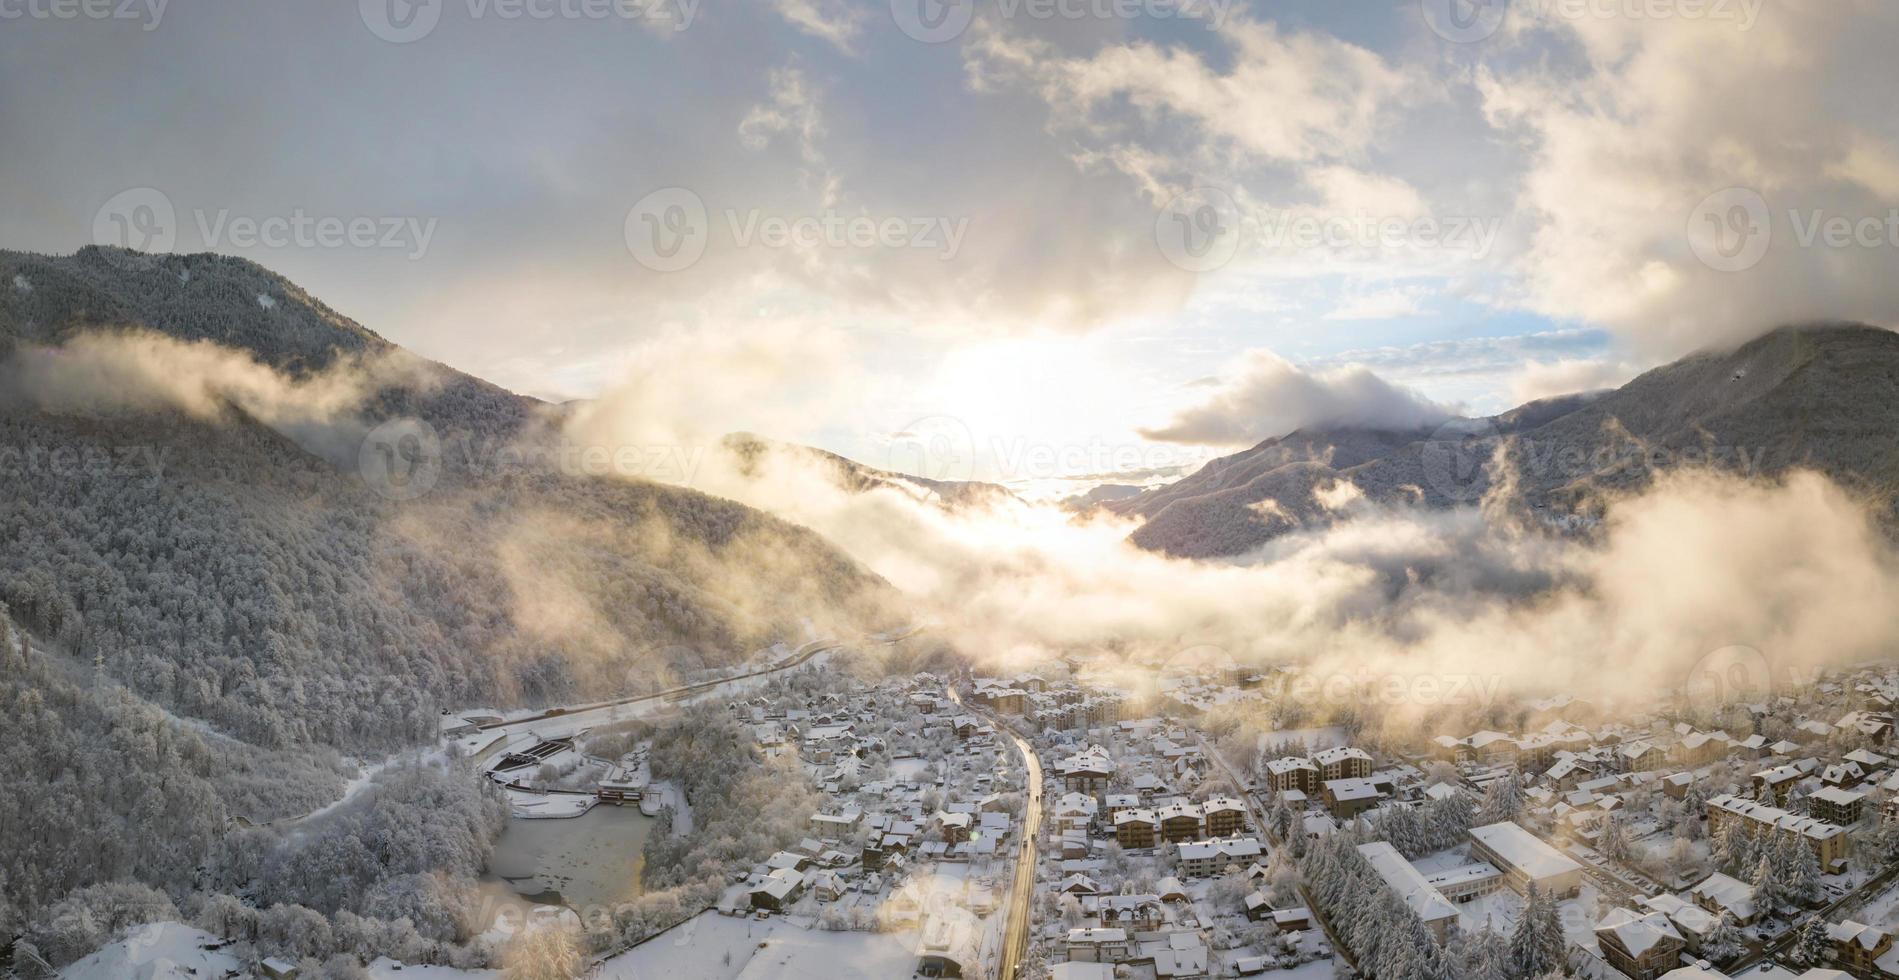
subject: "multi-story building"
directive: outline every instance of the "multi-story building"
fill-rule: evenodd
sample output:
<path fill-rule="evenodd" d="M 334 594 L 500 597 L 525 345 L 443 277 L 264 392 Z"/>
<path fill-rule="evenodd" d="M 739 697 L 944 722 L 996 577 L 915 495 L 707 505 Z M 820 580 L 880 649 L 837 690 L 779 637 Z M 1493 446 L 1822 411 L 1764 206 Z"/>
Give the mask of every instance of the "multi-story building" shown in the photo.
<path fill-rule="evenodd" d="M 1120 810 L 1113 818 L 1117 842 L 1124 849 L 1153 848 L 1158 836 L 1159 823 L 1152 809 L 1133 808 Z"/>
<path fill-rule="evenodd" d="M 1299 790 L 1309 795 L 1316 793 L 1321 782 L 1321 770 L 1308 759 L 1291 757 L 1269 761 L 1266 766 L 1268 782 L 1275 791 Z"/>
<path fill-rule="evenodd" d="M 1312 761 L 1319 767 L 1321 782 L 1343 779 L 1362 779 L 1371 777 L 1373 766 L 1372 756 L 1360 749 L 1343 747 L 1324 751 L 1316 754 Z"/>
<path fill-rule="evenodd" d="M 1858 823 L 1863 816 L 1866 793 L 1860 791 L 1831 786 L 1827 786 L 1813 793 L 1809 798 L 1809 811 L 1812 816 L 1833 824 L 1848 826 Z"/>
<path fill-rule="evenodd" d="M 1802 816 L 1779 808 L 1724 794 L 1708 801 L 1708 829 L 1711 836 L 1718 834 L 1734 821 L 1745 821 L 1750 831 L 1757 834 L 1769 831 L 1784 837 L 1795 837 L 1812 849 L 1822 870 L 1834 874 L 1842 872 L 1846 867 L 1848 836 L 1843 827 L 1814 817 Z"/>
<path fill-rule="evenodd" d="M 1520 893 L 1526 893 L 1530 884 L 1535 884 L 1542 894 L 1564 899 L 1579 894 L 1583 875 L 1581 866 L 1563 855 L 1550 845 L 1515 823 L 1505 822 L 1472 829 L 1470 833 L 1472 844 L 1470 856 L 1474 859 L 1488 862 L 1503 872 L 1506 883 Z"/>
<path fill-rule="evenodd" d="M 1245 829 L 1246 806 L 1239 800 L 1226 797 L 1214 797 L 1205 801 L 1201 806 L 1206 836 L 1217 838 L 1233 836 Z"/>
<path fill-rule="evenodd" d="M 1243 868 L 1263 858 L 1265 850 L 1257 839 L 1242 837 L 1179 843 L 1179 872 L 1184 877 L 1208 877 L 1219 873 L 1228 866 Z"/>
<path fill-rule="evenodd" d="M 1429 927 L 1440 943 L 1447 941 L 1449 925 L 1457 920 L 1458 913 L 1453 904 L 1428 882 L 1425 877 L 1390 844 L 1382 841 L 1360 845 L 1358 849 L 1397 897 Z"/>
<path fill-rule="evenodd" d="M 1198 805 L 1187 803 L 1177 803 L 1159 808 L 1156 813 L 1159 823 L 1159 832 L 1162 839 L 1169 843 L 1197 840 L 1205 836 L 1202 810 Z"/>

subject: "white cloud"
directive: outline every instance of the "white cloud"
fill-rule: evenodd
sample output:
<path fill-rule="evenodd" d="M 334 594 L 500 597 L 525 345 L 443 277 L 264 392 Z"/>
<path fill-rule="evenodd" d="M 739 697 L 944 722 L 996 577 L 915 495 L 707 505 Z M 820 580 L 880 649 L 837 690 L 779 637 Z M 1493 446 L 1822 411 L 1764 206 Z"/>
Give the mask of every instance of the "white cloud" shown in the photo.
<path fill-rule="evenodd" d="M 1611 359 L 1566 359 L 1554 361 L 1533 361 L 1524 366 L 1510 382 L 1512 400 L 1519 404 L 1570 394 L 1620 387 L 1641 372 L 1641 368 L 1628 362 Z"/>
<path fill-rule="evenodd" d="M 1268 351 L 1255 349 L 1242 356 L 1204 400 L 1178 413 L 1170 423 L 1142 431 L 1147 438 L 1163 441 L 1213 445 L 1250 445 L 1301 429 L 1343 427 L 1403 430 L 1438 424 L 1453 413 L 1413 391 L 1390 384 L 1363 367 L 1349 366 L 1315 372 L 1297 366 Z"/>
<path fill-rule="evenodd" d="M 866 17 L 865 13 L 844 0 L 771 0 L 770 5 L 780 16 L 803 32 L 827 41 L 844 53 L 853 53 Z"/>
<path fill-rule="evenodd" d="M 1516 40 L 1536 51 L 1571 42 L 1580 64 L 1541 56 L 1524 68 L 1480 69 L 1478 82 L 1487 116 L 1500 130 L 1519 139 L 1527 157 L 1519 204 L 1537 222 L 1533 240 L 1517 266 L 1521 292 L 1511 299 L 1539 313 L 1611 325 L 1649 353 L 1674 356 L 1701 345 L 1738 342 L 1774 325 L 1823 318 L 1899 322 L 1899 281 L 1888 274 L 1899 246 L 1831 248 L 1802 244 L 1793 222 L 1795 213 L 1885 220 L 1899 176 L 1888 93 L 1899 85 L 1899 68 L 1891 59 L 1868 55 L 1899 30 L 1899 8 L 1870 0 L 1789 0 L 1766 11 L 1749 30 L 1733 20 L 1602 16 L 1556 20 L 1519 33 Z M 1765 200 L 1772 241 L 1758 264 L 1739 272 L 1713 269 L 1690 250 L 1689 225 L 1712 217 L 1737 244 L 1743 223 L 1725 204 L 1712 216 L 1695 212 L 1710 196 L 1731 186 L 1749 189 Z"/>

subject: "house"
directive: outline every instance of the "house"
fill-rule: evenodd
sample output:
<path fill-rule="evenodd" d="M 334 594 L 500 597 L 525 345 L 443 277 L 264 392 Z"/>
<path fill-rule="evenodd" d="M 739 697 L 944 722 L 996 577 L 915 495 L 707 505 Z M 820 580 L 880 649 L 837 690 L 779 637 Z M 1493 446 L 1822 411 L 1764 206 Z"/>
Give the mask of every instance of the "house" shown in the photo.
<path fill-rule="evenodd" d="M 1716 927 L 1719 921 L 1719 916 L 1674 894 L 1663 893 L 1640 900 L 1639 904 L 1644 909 L 1666 915 L 1686 942 L 1687 952 L 1698 954 L 1703 943 Z"/>
<path fill-rule="evenodd" d="M 1805 774 L 1796 765 L 1788 764 L 1756 772 L 1751 778 L 1757 798 L 1765 790 L 1772 790 L 1776 805 L 1784 805 L 1792 788 Z"/>
<path fill-rule="evenodd" d="M 1875 963 L 1892 950 L 1893 937 L 1883 930 L 1851 920 L 1827 926 L 1827 936 L 1834 944 L 1837 964 L 1855 977 L 1870 978 L 1883 975 Z"/>
<path fill-rule="evenodd" d="M 1098 807 L 1094 797 L 1081 792 L 1070 792 L 1063 795 L 1056 804 L 1052 813 L 1052 819 L 1059 830 L 1086 829 L 1092 824 L 1098 811 Z"/>
<path fill-rule="evenodd" d="M 1604 958 L 1610 965 L 1632 980 L 1656 980 L 1676 966 L 1686 945 L 1686 941 L 1668 917 L 1659 912 L 1640 913 L 1623 908 L 1611 910 L 1595 927 L 1596 940 Z"/>
<path fill-rule="evenodd" d="M 826 840 L 844 840 L 853 836 L 863 817 L 862 812 L 852 809 L 848 809 L 842 812 L 834 814 L 821 812 L 813 815 L 809 822 L 811 831 Z"/>
<path fill-rule="evenodd" d="M 1049 980 L 1115 980 L 1114 966 L 1110 963 L 1072 961 L 1050 965 Z"/>
<path fill-rule="evenodd" d="M 1113 762 L 1106 750 L 1098 746 L 1090 746 L 1081 752 L 1061 761 L 1056 768 L 1067 790 L 1096 796 L 1106 788 L 1114 773 Z"/>
<path fill-rule="evenodd" d="M 1725 874 L 1715 873 L 1695 886 L 1690 893 L 1690 897 L 1696 906 L 1713 915 L 1727 914 L 1736 924 L 1743 927 L 1752 925 L 1758 919 L 1758 911 L 1755 906 L 1753 886 Z"/>
<path fill-rule="evenodd" d="M 819 872 L 811 878 L 811 890 L 821 901 L 832 902 L 839 900 L 847 890 L 844 880 L 834 872 L 826 870 Z"/>
<path fill-rule="evenodd" d="M 1506 883 L 1521 894 L 1526 894 L 1529 886 L 1534 883 L 1543 894 L 1563 898 L 1575 897 L 1579 893 L 1583 875 L 1581 866 L 1515 823 L 1505 822 L 1471 829 L 1471 859 L 1489 862 L 1504 874 Z"/>
<path fill-rule="evenodd" d="M 286 959 L 272 956 L 265 959 L 260 965 L 263 976 L 269 980 L 296 980 L 299 976 L 299 969 L 296 964 Z"/>
<path fill-rule="evenodd" d="M 1359 845 L 1358 850 L 1384 881 L 1386 886 L 1431 929 L 1440 944 L 1447 941 L 1449 926 L 1459 918 L 1455 906 L 1427 881 L 1425 877 L 1391 845 L 1385 841 Z"/>
<path fill-rule="evenodd" d="M 1160 980 L 1174 980 L 1178 978 L 1202 978 L 1208 976 L 1210 957 L 1209 946 L 1194 932 L 1179 931 L 1168 934 L 1166 939 L 1140 943 L 1139 960 L 1152 962 L 1156 977 Z"/>
<path fill-rule="evenodd" d="M 1092 910 L 1103 926 L 1111 926 L 1125 929 L 1131 932 L 1152 932 L 1161 925 L 1165 915 L 1160 897 L 1149 894 L 1145 895 L 1109 895 L 1097 896 L 1092 903 Z"/>
<path fill-rule="evenodd" d="M 749 895 L 751 906 L 756 909 L 780 911 L 797 900 L 803 889 L 804 879 L 800 872 L 780 867 L 762 878 L 751 889 Z"/>
<path fill-rule="evenodd" d="M 1332 780 L 1324 783 L 1322 788 L 1323 800 L 1328 810 L 1340 820 L 1348 820 L 1368 810 L 1376 808 L 1381 802 L 1393 795 L 1395 788 L 1389 779 L 1379 777 Z"/>
<path fill-rule="evenodd" d="M 1516 739 L 1507 734 L 1491 731 L 1483 731 L 1474 734 L 1465 740 L 1473 756 L 1492 766 L 1505 766 L 1514 764 L 1519 747 Z"/>
<path fill-rule="evenodd" d="M 1076 928 L 1069 931 L 1066 942 L 1068 959 L 1072 962 L 1095 963 L 1120 963 L 1129 960 L 1131 946 L 1125 929 L 1102 927 L 1098 928 Z"/>
<path fill-rule="evenodd" d="M 1620 771 L 1627 773 L 1652 771 L 1664 767 L 1668 761 L 1668 753 L 1652 743 L 1644 741 L 1636 741 L 1622 744 L 1616 748 L 1616 760 Z"/>
<path fill-rule="evenodd" d="M 1865 781 L 1867 774 L 1865 769 L 1856 762 L 1843 761 L 1827 767 L 1822 771 L 1821 780 L 1824 786 L 1850 789 Z"/>

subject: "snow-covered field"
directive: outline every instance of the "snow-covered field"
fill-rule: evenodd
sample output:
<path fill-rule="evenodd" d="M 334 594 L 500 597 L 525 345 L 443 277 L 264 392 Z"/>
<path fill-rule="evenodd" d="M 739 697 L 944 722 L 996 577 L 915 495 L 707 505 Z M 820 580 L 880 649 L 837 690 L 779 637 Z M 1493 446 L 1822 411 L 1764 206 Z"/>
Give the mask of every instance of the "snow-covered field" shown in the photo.
<path fill-rule="evenodd" d="M 915 931 L 884 933 L 809 931 L 778 917 L 763 922 L 749 917 L 729 917 L 710 912 L 602 964 L 598 980 L 651 980 L 657 978 L 704 980 L 885 980 L 912 977 L 918 960 L 913 952 L 919 937 Z"/>
<path fill-rule="evenodd" d="M 179 923 L 160 923 L 133 929 L 128 935 L 63 968 L 58 974 L 64 980 L 127 980 L 150 977 L 167 978 L 190 975 L 208 978 L 223 977 L 226 972 L 239 970 L 240 963 L 227 953 L 205 950 L 204 945 L 220 945 L 218 937 Z"/>

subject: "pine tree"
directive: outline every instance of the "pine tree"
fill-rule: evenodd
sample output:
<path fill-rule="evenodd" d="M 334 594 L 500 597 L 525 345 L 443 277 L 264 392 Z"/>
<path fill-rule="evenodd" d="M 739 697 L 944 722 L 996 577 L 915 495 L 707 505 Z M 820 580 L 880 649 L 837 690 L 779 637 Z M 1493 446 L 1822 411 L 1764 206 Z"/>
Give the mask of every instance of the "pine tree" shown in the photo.
<path fill-rule="evenodd" d="M 1784 839 L 1787 852 L 1785 878 L 1785 890 L 1792 902 L 1802 905 L 1816 905 L 1824 896 L 1821 869 L 1812 848 L 1807 845 L 1804 839 L 1790 836 Z"/>
<path fill-rule="evenodd" d="M 1816 914 L 1805 923 L 1795 944 L 1790 951 L 1790 955 L 1798 965 L 1811 968 L 1819 966 L 1829 958 L 1833 949 L 1833 944 L 1827 933 L 1827 924 L 1824 917 Z"/>
<path fill-rule="evenodd" d="M 1494 781 L 1489 787 L 1474 819 L 1476 825 L 1483 826 L 1503 822 L 1515 822 L 1521 814 L 1524 804 L 1520 770 L 1513 768 L 1508 776 Z"/>
<path fill-rule="evenodd" d="M 1719 918 L 1714 928 L 1703 942 L 1701 952 L 1706 959 L 1718 964 L 1724 964 L 1740 956 L 1745 950 L 1742 938 L 1735 927 L 1731 916 L 1724 912 Z"/>
<path fill-rule="evenodd" d="M 1761 854 L 1757 860 L 1749 883 L 1754 887 L 1754 901 L 1763 914 L 1772 916 L 1784 902 L 1783 881 L 1777 870 L 1772 847 L 1768 845 L 1760 848 Z"/>
<path fill-rule="evenodd" d="M 1543 895 L 1533 881 L 1528 888 L 1526 907 L 1510 938 L 1508 950 L 1508 972 L 1514 978 L 1533 978 L 1563 968 L 1563 937 L 1554 902 Z"/>

